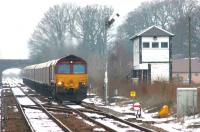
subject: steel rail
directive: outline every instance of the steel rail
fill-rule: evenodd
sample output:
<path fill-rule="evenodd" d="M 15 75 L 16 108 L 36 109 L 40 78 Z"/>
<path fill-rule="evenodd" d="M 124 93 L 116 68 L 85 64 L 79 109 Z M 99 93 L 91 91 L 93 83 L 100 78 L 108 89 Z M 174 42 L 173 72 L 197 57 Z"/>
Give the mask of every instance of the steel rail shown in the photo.
<path fill-rule="evenodd" d="M 51 108 L 51 107 L 42 106 L 46 108 L 44 109 L 47 109 L 49 111 L 62 112 L 68 113 L 72 114 L 71 109 L 70 111 L 66 109 L 62 108 L 63 109 L 58 108 L 58 109 L 55 107 Z M 22 105 L 22 107 L 33 109 L 37 109 L 42 110 L 42 108 L 37 106 L 34 106 Z"/>
<path fill-rule="evenodd" d="M 65 106 L 67 105 L 61 105 L 66 108 L 67 108 L 67 110 L 73 109 L 71 110 L 78 114 L 82 117 L 94 123 L 95 123 L 100 126 L 109 131 L 117 131 L 113 129 L 101 123 L 100 123 L 94 119 L 93 119 L 89 117 L 81 111 L 90 112 L 97 113 L 103 115 L 107 118 L 111 118 L 115 120 L 130 126 L 134 128 L 136 128 L 142 131 L 153 132 L 154 132 L 154 130 L 140 126 L 131 122 L 121 119 L 111 114 L 106 113 L 101 110 L 94 108 L 90 106 L 89 107 L 87 103 L 87 106 L 86 105 L 82 105 L 82 106 L 90 108 L 88 109 L 93 109 L 93 111 L 85 110 L 79 110 L 72 108 Z M 37 104 L 41 105 L 43 107 L 47 107 L 44 105 L 42 105 L 38 103 L 34 100 L 32 101 L 35 102 Z M 64 109 L 62 108 L 56 107 L 56 108 L 60 109 Z M 31 96 L 30 98 L 32 98 Z M 84 104 L 83 102 L 82 104 Z"/>
<path fill-rule="evenodd" d="M 34 128 L 33 127 L 28 119 L 28 118 L 23 110 L 23 109 L 18 100 L 17 99 L 17 98 L 13 93 L 11 89 L 11 87 L 9 87 L 11 91 L 11 93 L 15 99 L 16 103 L 17 101 L 17 106 L 23 116 L 26 121 L 26 123 L 29 128 L 31 132 L 35 132 Z"/>
<path fill-rule="evenodd" d="M 156 132 L 154 130 L 141 126 L 138 125 L 133 123 L 119 118 L 111 114 L 106 113 L 102 111 L 97 108 L 95 108 L 86 103 L 83 103 L 80 105 L 89 109 L 92 109 L 97 111 L 101 111 L 102 113 L 102 115 L 107 116 L 105 117 L 111 118 L 115 120 L 126 124 L 130 126 L 138 129 L 142 131 L 149 132 Z"/>
<path fill-rule="evenodd" d="M 110 132 L 117 132 L 117 131 L 101 123 L 100 123 L 97 121 L 87 116 L 87 115 L 80 111 L 76 109 L 72 108 L 71 109 L 71 110 L 78 114 L 79 115 L 83 118 L 92 122 L 100 126 L 106 130 Z M 69 109 L 71 108 L 70 107 L 63 105 L 64 106 Z"/>
<path fill-rule="evenodd" d="M 61 127 L 63 131 L 68 132 L 73 132 L 71 130 L 60 121 L 55 117 L 42 105 L 33 99 L 34 98 L 28 95 L 29 94 L 24 93 L 28 98 L 29 96 L 29 100 L 30 98 L 34 103 L 40 107 L 43 112 L 47 114 L 50 118 L 51 119 L 60 127 Z M 19 88 L 23 91 L 21 87 L 17 87 Z"/>

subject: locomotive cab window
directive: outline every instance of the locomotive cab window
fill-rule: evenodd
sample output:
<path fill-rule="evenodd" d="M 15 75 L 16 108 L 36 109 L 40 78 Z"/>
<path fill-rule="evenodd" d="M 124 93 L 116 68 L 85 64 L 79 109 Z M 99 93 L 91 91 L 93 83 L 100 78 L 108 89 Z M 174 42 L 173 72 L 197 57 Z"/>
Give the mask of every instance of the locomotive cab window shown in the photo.
<path fill-rule="evenodd" d="M 84 73 L 86 72 L 85 65 L 83 64 L 74 64 L 73 67 L 73 73 L 77 74 Z"/>
<path fill-rule="evenodd" d="M 68 64 L 59 64 L 57 69 L 57 73 L 70 73 L 70 65 Z"/>

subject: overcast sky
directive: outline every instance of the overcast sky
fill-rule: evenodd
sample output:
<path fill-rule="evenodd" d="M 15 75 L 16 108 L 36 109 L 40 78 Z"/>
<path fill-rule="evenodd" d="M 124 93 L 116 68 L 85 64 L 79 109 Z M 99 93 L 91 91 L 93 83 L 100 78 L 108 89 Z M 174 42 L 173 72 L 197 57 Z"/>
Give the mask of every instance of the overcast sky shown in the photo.
<path fill-rule="evenodd" d="M 96 4 L 112 6 L 114 8 L 114 12 L 119 13 L 121 16 L 120 20 L 121 19 L 125 18 L 124 17 L 128 12 L 133 10 L 141 4 L 141 2 L 146 1 L 150 1 L 148 0 L 1 0 L 0 3 L 0 59 L 24 59 L 28 58 L 28 49 L 27 45 L 28 41 L 36 26 L 43 16 L 46 11 L 48 11 L 49 7 L 52 7 L 53 5 L 65 3 L 74 3 L 78 5 L 84 6 L 87 5 Z"/>

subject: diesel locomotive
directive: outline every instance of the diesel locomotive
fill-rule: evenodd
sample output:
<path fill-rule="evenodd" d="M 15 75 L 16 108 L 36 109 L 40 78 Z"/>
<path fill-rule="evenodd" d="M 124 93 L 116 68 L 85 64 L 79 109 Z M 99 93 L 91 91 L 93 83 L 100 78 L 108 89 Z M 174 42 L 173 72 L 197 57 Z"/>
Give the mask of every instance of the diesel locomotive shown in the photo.
<path fill-rule="evenodd" d="M 88 80 L 87 67 L 87 62 L 83 59 L 74 55 L 70 55 L 65 57 L 58 59 L 38 64 L 32 65 L 26 67 L 22 70 L 22 74 L 23 82 L 27 85 L 31 87 L 39 88 L 49 92 L 50 94 L 53 98 L 57 98 L 63 100 L 67 100 L 79 103 L 84 99 L 87 97 Z"/>

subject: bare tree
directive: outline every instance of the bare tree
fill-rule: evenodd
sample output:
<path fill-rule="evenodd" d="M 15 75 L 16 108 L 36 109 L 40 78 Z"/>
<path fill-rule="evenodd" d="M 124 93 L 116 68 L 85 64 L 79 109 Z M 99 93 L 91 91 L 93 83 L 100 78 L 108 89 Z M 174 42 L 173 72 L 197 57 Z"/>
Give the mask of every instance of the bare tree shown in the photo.
<path fill-rule="evenodd" d="M 57 5 L 49 9 L 49 11 L 47 12 L 39 23 L 34 32 L 29 42 L 30 52 L 31 58 L 37 60 L 41 61 L 42 60 L 46 60 L 58 57 L 63 55 L 66 54 L 66 44 L 71 39 L 68 39 L 69 33 L 68 33 L 73 19 L 71 19 L 71 12 L 75 12 L 77 9 L 77 7 L 71 5 L 67 5 L 63 4 L 62 6 Z"/>
<path fill-rule="evenodd" d="M 193 49 L 193 54 L 198 54 L 198 53 L 194 47 L 198 45 L 199 43 L 198 39 L 199 37 L 197 28 L 198 26 L 198 21 L 197 19 L 199 15 L 197 14 L 199 8 L 198 1 L 196 0 L 155 0 L 157 1 L 147 2 L 143 3 L 142 5 L 133 11 L 129 13 L 127 18 L 124 24 L 119 28 L 118 33 L 118 37 L 120 37 L 126 44 L 128 48 L 127 48 L 130 54 L 132 52 L 130 51 L 129 51 L 131 44 L 132 46 L 131 41 L 128 41 L 131 36 L 146 28 L 150 26 L 155 25 L 159 26 L 174 33 L 176 35 L 173 40 L 173 56 L 177 56 L 186 57 L 187 55 L 186 48 L 187 50 L 187 39 L 186 39 L 188 35 L 187 28 L 188 27 L 187 20 L 188 15 L 195 19 L 193 19 L 191 24 L 193 29 L 191 30 L 195 33 L 193 33 L 193 40 L 192 40 L 194 51 Z"/>
<path fill-rule="evenodd" d="M 103 6 L 94 5 L 92 6 L 87 6 L 79 9 L 77 13 L 75 24 L 75 25 L 71 31 L 71 34 L 75 35 L 73 36 L 75 37 L 81 41 L 79 46 L 82 51 L 82 55 L 87 56 L 90 54 L 86 54 L 90 52 L 94 53 L 98 53 L 100 54 L 103 52 L 105 43 L 104 37 L 105 23 L 105 18 L 109 17 L 112 14 L 113 10 L 114 9 Z"/>

